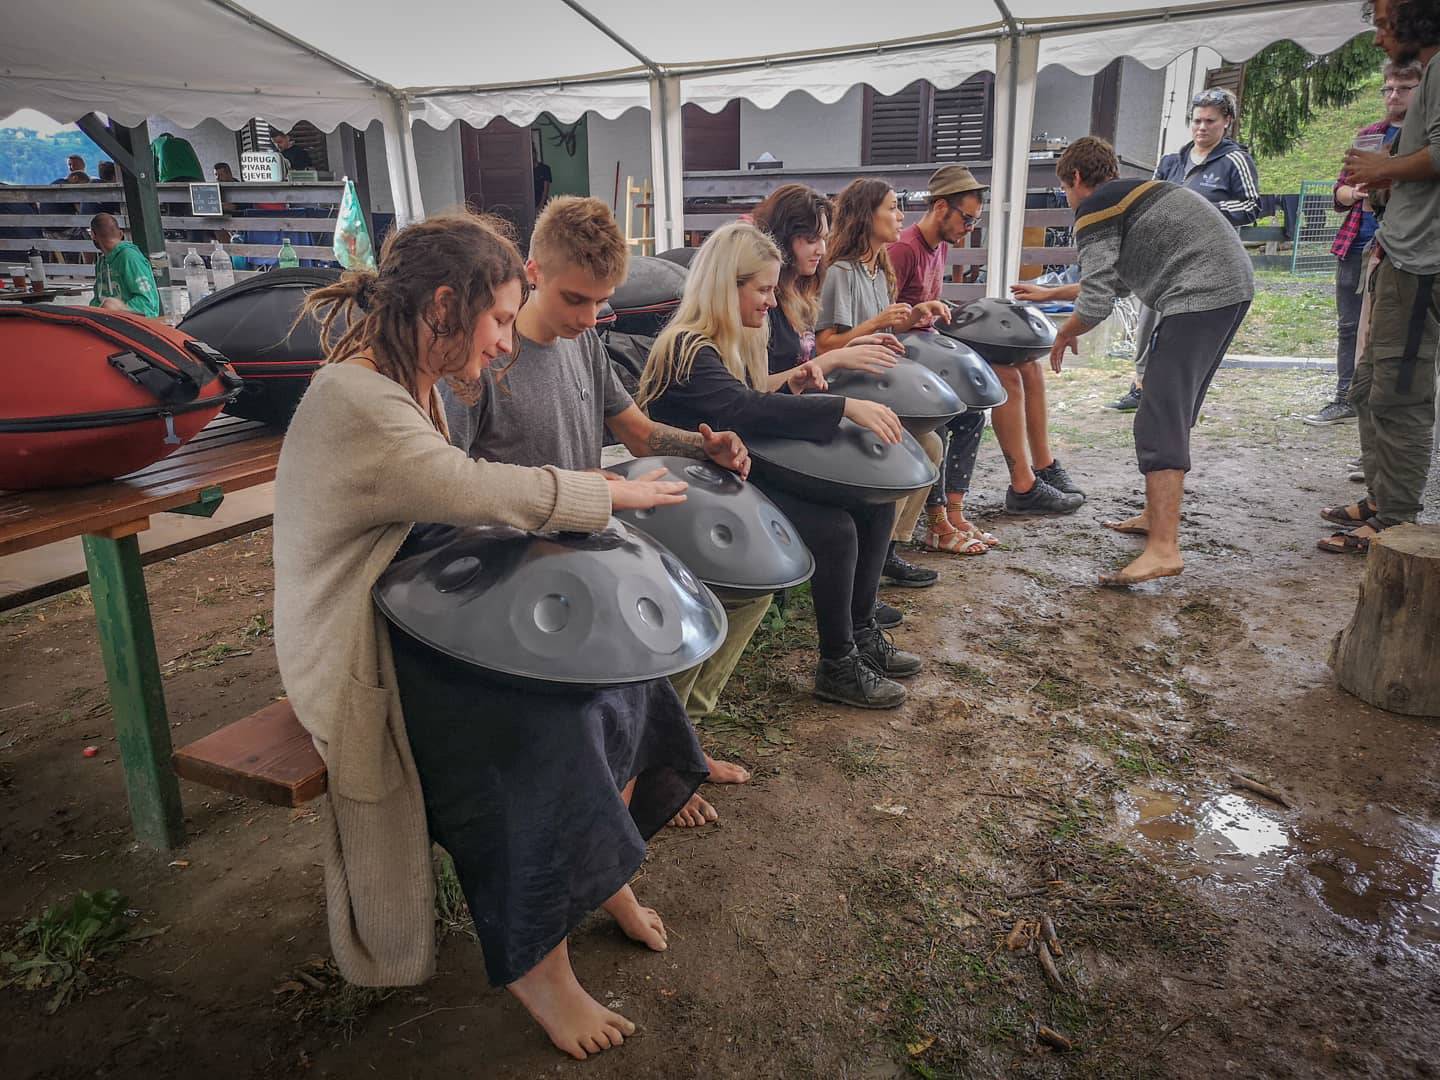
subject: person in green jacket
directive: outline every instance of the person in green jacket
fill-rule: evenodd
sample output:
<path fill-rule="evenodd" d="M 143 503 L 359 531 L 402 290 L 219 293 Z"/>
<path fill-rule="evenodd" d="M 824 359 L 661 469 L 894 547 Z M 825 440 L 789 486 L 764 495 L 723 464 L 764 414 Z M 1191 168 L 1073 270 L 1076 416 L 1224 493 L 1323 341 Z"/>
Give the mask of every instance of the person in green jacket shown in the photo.
<path fill-rule="evenodd" d="M 90 224 L 91 240 L 102 254 L 96 265 L 94 293 L 91 304 L 109 310 L 130 311 L 143 316 L 158 318 L 161 313 L 158 289 L 148 258 L 134 243 L 126 240 L 118 223 L 113 215 L 101 212 L 93 217 Z"/>

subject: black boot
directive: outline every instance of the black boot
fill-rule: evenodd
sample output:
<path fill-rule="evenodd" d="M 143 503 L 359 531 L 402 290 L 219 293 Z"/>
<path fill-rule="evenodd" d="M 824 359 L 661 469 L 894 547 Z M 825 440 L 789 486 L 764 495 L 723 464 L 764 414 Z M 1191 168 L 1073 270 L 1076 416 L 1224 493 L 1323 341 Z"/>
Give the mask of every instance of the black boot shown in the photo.
<path fill-rule="evenodd" d="M 898 649 L 884 632 L 872 622 L 869 626 L 856 629 L 854 634 L 857 650 L 881 674 L 890 678 L 907 677 L 919 673 L 925 664 L 920 657 Z"/>
<path fill-rule="evenodd" d="M 886 709 L 898 707 L 907 697 L 904 687 L 880 674 L 857 649 L 853 647 L 847 655 L 838 659 L 819 659 L 815 670 L 814 697 L 866 709 Z"/>

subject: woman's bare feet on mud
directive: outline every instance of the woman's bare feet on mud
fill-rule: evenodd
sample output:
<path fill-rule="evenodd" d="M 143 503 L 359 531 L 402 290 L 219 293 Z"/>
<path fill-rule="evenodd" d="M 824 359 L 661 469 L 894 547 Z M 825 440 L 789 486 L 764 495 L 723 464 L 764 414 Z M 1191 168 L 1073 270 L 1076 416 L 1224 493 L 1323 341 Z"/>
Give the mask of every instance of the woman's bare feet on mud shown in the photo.
<path fill-rule="evenodd" d="M 1148 535 L 1149 530 L 1147 516 L 1143 513 L 1130 518 L 1119 521 L 1106 521 L 1102 522 L 1103 527 L 1122 533 L 1134 535 Z"/>
<path fill-rule="evenodd" d="M 622 1044 L 625 1036 L 634 1034 L 636 1026 L 623 1016 L 603 1007 L 581 987 L 576 978 L 568 956 L 568 941 L 562 941 L 539 964 L 507 987 L 541 1026 L 557 1048 L 578 1060 Z"/>
<path fill-rule="evenodd" d="M 604 910 L 612 916 L 628 937 L 656 951 L 665 951 L 668 947 L 668 937 L 661 918 L 655 910 L 641 905 L 630 887 L 626 885 L 602 905 Z"/>
<path fill-rule="evenodd" d="M 690 798 L 682 809 L 668 822 L 668 826 L 682 828 L 703 826 L 719 819 L 718 811 L 697 793 Z"/>
<path fill-rule="evenodd" d="M 1099 582 L 1103 585 L 1124 587 L 1159 578 L 1181 575 L 1183 568 L 1183 562 L 1178 555 L 1172 558 L 1155 555 L 1147 550 L 1123 569 L 1113 573 L 1100 575 Z"/>
<path fill-rule="evenodd" d="M 748 782 L 751 778 L 751 774 L 747 769 L 737 764 L 713 759 L 708 753 L 703 756 L 709 773 L 708 782 L 718 784 L 742 784 Z"/>

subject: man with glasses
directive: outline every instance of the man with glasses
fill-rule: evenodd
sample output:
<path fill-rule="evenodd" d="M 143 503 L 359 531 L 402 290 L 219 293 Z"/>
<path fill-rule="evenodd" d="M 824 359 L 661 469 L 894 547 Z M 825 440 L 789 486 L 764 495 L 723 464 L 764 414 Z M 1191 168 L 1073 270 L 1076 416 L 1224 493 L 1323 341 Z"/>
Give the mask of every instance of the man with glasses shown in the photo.
<path fill-rule="evenodd" d="M 1318 412 L 1304 418 L 1305 424 L 1323 426 L 1355 421 L 1357 414 L 1347 398 L 1355 367 L 1356 344 L 1362 304 L 1360 285 L 1365 254 L 1378 227 L 1378 222 L 1363 194 L 1351 181 L 1349 173 L 1342 169 L 1334 188 L 1334 204 L 1337 211 L 1348 212 L 1331 249 L 1338 259 L 1336 281 L 1337 335 L 1337 384 L 1334 399 Z M 1380 136 L 1386 148 L 1398 137 L 1414 90 L 1419 84 L 1422 69 L 1416 64 L 1397 65 L 1387 61 L 1383 71 L 1384 84 L 1380 91 L 1386 112 L 1385 119 L 1361 128 L 1356 140 Z"/>
<path fill-rule="evenodd" d="M 1222 88 L 1209 88 L 1198 93 L 1191 100 L 1189 121 L 1192 140 L 1175 153 L 1163 157 L 1153 177 L 1193 189 L 1218 208 L 1235 228 L 1254 224 L 1258 217 L 1259 197 L 1258 171 L 1250 153 L 1229 135 L 1237 121 L 1238 107 L 1234 94 Z M 1138 409 L 1149 350 L 1157 324 L 1156 313 L 1142 306 L 1137 334 L 1136 376 L 1131 388 L 1122 398 L 1105 407 L 1130 413 Z"/>
<path fill-rule="evenodd" d="M 1440 0 L 1380 0 L 1368 9 L 1376 29 L 1376 42 L 1396 65 L 1418 63 L 1423 71 L 1395 143 L 1388 152 L 1352 148 L 1344 161 L 1350 180 L 1376 207 L 1382 219 L 1375 238 L 1380 254 L 1366 282 L 1370 312 L 1365 344 L 1357 360 L 1349 400 L 1357 409 L 1364 478 L 1369 496 L 1360 505 L 1325 514 L 1327 520 L 1356 519 L 1364 524 L 1319 542 L 1323 551 L 1364 552 L 1380 530 L 1418 519 L 1433 452 L 1437 364 L 1440 359 L 1440 73 L 1434 58 L 1440 51 Z"/>
<path fill-rule="evenodd" d="M 1048 421 L 1044 376 L 1037 361 L 1021 365 L 995 368 L 1009 395 L 1006 403 L 993 410 L 996 435 L 1011 475 L 1005 505 L 1011 513 L 1050 514 L 1074 512 L 1085 498 L 1050 451 L 1045 433 Z M 928 182 L 929 207 L 923 219 L 905 229 L 887 251 L 896 274 L 895 300 L 913 305 L 941 298 L 949 245 L 958 245 L 979 222 L 986 188 L 963 166 L 947 165 L 937 169 Z M 985 411 L 964 412 L 948 424 L 949 446 L 940 477 L 927 500 L 927 531 L 922 546 L 930 550 L 982 555 L 994 541 L 965 518 L 963 509 L 985 423 Z"/>

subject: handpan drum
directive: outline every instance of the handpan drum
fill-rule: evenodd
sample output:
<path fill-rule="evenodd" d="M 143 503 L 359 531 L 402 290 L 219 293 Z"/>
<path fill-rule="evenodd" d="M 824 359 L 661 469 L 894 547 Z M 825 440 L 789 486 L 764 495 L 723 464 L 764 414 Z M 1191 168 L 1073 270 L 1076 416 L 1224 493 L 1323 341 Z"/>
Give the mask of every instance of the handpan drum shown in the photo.
<path fill-rule="evenodd" d="M 651 538 L 612 518 L 605 530 L 594 534 L 531 534 L 499 527 L 430 527 L 382 574 L 371 595 L 392 624 L 433 649 L 505 679 L 543 690 L 538 684 L 555 684 L 569 689 L 641 682 L 674 674 L 701 663 L 720 647 L 728 628 L 722 604 L 674 555 Z"/>
<path fill-rule="evenodd" d="M 815 568 L 813 556 L 788 518 L 757 488 L 715 464 L 682 457 L 646 457 L 607 467 L 611 471 L 632 480 L 661 468 L 668 472 L 666 478 L 688 482 L 686 502 L 642 510 L 617 512 L 616 516 L 663 544 L 705 584 L 734 593 L 761 594 L 796 586 L 809 579 Z"/>
<path fill-rule="evenodd" d="M 952 338 L 933 332 L 914 332 L 900 335 L 908 358 L 924 366 L 947 382 L 968 409 L 986 409 L 1005 404 L 1008 395 L 992 368 L 970 347 Z"/>
<path fill-rule="evenodd" d="M 889 406 L 901 420 L 906 430 L 917 437 L 940 427 L 964 411 L 965 405 L 950 385 L 927 367 L 902 358 L 895 366 L 880 374 L 851 370 L 841 370 L 828 377 L 829 391 L 842 396 L 873 401 Z"/>
<path fill-rule="evenodd" d="M 988 362 L 997 365 L 1014 365 L 1037 359 L 1048 354 L 1056 338 L 1054 326 L 1036 306 L 1020 302 L 988 297 L 976 301 L 954 312 L 951 322 L 938 327 L 939 331 L 970 346 Z"/>
<path fill-rule="evenodd" d="M 887 444 L 871 431 L 843 418 L 833 438 L 826 443 L 773 436 L 750 436 L 746 441 L 752 460 L 752 476 L 763 485 L 769 484 L 811 501 L 832 505 L 855 506 L 892 502 L 933 485 L 939 474 L 913 436 L 905 431 L 899 444 Z"/>

